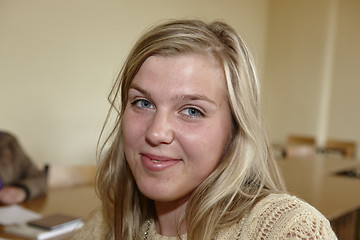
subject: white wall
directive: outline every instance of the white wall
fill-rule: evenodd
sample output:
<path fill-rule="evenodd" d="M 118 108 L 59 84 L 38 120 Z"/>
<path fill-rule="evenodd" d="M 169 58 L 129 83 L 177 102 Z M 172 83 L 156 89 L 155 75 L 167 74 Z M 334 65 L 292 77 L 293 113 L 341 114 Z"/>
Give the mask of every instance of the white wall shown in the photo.
<path fill-rule="evenodd" d="M 332 77 L 333 75 L 333 84 L 331 90 L 331 101 L 330 105 L 328 133 L 329 137 L 334 138 L 355 140 L 358 145 L 357 153 L 360 157 L 360 69 L 360 0 L 338 0 L 338 17 L 334 57 Z"/>
<path fill-rule="evenodd" d="M 319 97 L 321 93 L 322 64 L 324 57 L 324 47 L 327 13 L 326 0 L 312 1 L 313 0 L 296 1 L 274 0 L 269 6 L 268 36 L 266 61 L 263 86 L 265 115 L 269 125 L 269 130 L 272 138 L 277 142 L 282 142 L 288 133 L 301 133 L 307 135 L 311 135 L 316 132 L 318 115 L 320 107 Z"/>
<path fill-rule="evenodd" d="M 360 113 L 359 109 L 360 97 L 360 50 L 359 46 L 360 38 L 360 0 L 297 0 L 293 1 L 281 0 L 272 0 L 269 2 L 268 39 L 266 47 L 266 58 L 264 72 L 263 89 L 265 109 L 265 114 L 272 141 L 280 143 L 284 142 L 287 135 L 293 133 L 314 136 L 321 146 L 327 138 L 332 138 L 355 141 L 358 146 L 357 152 L 359 157 L 360 137 Z"/>
<path fill-rule="evenodd" d="M 106 99 L 115 75 L 133 42 L 144 29 L 160 20 L 171 18 L 196 17 L 207 20 L 222 19 L 234 26 L 242 34 L 253 50 L 258 64 L 262 68 L 266 42 L 267 0 L 184 0 L 180 1 L 166 0 L 141 1 L 137 0 L 107 0 L 103 1 L 87 0 L 0 0 L 0 129 L 11 131 L 17 135 L 30 156 L 38 162 L 94 162 L 97 138 L 108 108 Z"/>

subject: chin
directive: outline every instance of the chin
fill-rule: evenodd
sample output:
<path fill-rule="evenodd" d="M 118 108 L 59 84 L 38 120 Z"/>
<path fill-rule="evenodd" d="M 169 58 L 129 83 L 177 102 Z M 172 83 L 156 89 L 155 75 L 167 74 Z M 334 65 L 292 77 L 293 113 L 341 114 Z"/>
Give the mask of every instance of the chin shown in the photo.
<path fill-rule="evenodd" d="M 176 200 L 177 198 L 172 195 L 171 195 L 167 193 L 158 193 L 153 191 L 149 193 L 142 191 L 141 191 L 144 196 L 156 202 L 171 202 Z"/>
<path fill-rule="evenodd" d="M 169 192 L 157 191 L 153 189 L 150 189 L 150 191 L 141 191 L 141 189 L 140 188 L 141 193 L 146 197 L 154 201 L 155 202 L 163 203 L 168 202 L 182 202 L 187 201 L 191 193 L 192 192 L 187 193 L 177 194 L 173 192 Z"/>

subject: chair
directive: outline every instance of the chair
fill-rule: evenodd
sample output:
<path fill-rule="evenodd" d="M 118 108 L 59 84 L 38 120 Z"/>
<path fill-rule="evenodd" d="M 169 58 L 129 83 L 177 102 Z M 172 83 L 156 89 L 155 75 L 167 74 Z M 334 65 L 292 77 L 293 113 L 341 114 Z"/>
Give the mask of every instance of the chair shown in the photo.
<path fill-rule="evenodd" d="M 315 138 L 307 136 L 296 135 L 290 134 L 287 138 L 285 150 L 285 157 L 288 158 L 310 158 L 316 155 L 316 144 Z"/>
<path fill-rule="evenodd" d="M 314 137 L 309 136 L 305 136 L 290 134 L 287 138 L 287 144 L 291 144 L 306 145 L 311 145 L 315 146 L 316 142 Z"/>
<path fill-rule="evenodd" d="M 325 147 L 325 151 L 328 152 L 336 152 L 340 153 L 341 156 L 345 158 L 354 158 L 355 156 L 356 145 L 355 142 L 349 141 L 344 141 L 332 139 L 328 139 L 326 142 Z"/>
<path fill-rule="evenodd" d="M 359 220 L 360 214 L 359 209 L 352 211 L 330 221 L 332 227 L 338 238 L 339 239 L 359 239 Z"/>
<path fill-rule="evenodd" d="M 48 187 L 53 189 L 56 188 L 64 188 L 75 187 L 81 185 L 87 185 L 94 184 L 96 172 L 96 165 L 81 165 L 59 164 L 51 164 L 46 166 L 45 170 L 46 169 L 48 177 Z"/>

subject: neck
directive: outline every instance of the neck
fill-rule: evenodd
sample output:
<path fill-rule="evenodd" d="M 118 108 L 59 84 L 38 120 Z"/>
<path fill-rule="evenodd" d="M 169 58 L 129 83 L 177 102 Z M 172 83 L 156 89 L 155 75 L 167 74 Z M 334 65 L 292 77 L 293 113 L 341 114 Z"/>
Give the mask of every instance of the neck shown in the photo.
<path fill-rule="evenodd" d="M 155 206 L 157 217 L 155 220 L 155 224 L 156 230 L 160 235 L 167 236 L 171 237 L 185 234 L 187 229 L 185 219 L 185 212 L 187 203 L 187 199 L 183 199 L 179 201 L 179 200 L 171 202 L 161 202 L 155 201 Z"/>

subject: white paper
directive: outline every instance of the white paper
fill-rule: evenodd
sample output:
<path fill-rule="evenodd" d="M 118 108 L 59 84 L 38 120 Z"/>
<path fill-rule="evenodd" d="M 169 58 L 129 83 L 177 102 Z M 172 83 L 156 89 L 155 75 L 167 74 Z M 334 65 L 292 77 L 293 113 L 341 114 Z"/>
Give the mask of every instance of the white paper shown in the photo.
<path fill-rule="evenodd" d="M 12 206 L 8 206 L 0 207 L 0 224 L 2 225 L 6 225 L 22 223 L 37 219 L 41 217 L 42 217 L 42 215 L 33 211 L 27 209 L 18 205 L 10 205 Z"/>
<path fill-rule="evenodd" d="M 29 225 L 25 223 L 13 225 L 11 225 L 4 227 L 4 232 L 14 235 L 26 238 L 42 240 L 50 239 L 51 238 L 65 234 L 66 234 L 79 230 L 84 224 L 82 221 L 80 222 L 76 222 L 72 224 L 69 224 L 65 226 L 53 229 L 54 230 L 47 230 L 35 227 L 29 226 Z"/>

